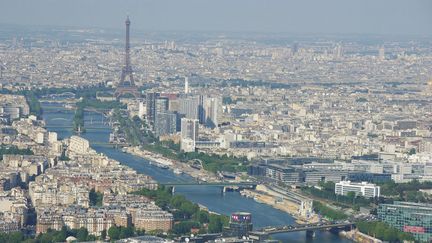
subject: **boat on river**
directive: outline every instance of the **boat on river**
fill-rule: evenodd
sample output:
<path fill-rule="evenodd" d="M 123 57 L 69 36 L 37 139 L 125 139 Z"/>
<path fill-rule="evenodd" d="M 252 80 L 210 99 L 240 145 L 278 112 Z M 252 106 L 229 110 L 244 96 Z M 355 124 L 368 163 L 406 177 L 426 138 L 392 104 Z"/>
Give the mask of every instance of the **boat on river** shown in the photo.
<path fill-rule="evenodd" d="M 173 170 L 174 174 L 178 174 L 177 175 L 183 174 L 183 170 L 182 172 L 181 170 L 177 168 Z"/>

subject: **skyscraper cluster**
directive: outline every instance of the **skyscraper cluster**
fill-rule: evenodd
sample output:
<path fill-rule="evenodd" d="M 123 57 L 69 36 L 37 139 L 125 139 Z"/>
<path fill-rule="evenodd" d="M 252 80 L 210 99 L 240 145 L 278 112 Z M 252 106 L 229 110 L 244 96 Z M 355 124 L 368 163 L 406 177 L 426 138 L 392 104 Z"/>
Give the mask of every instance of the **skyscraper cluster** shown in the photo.
<path fill-rule="evenodd" d="M 156 137 L 173 135 L 180 131 L 182 144 L 182 150 L 195 151 L 195 142 L 198 138 L 198 125 L 200 124 L 211 129 L 216 128 L 218 124 L 219 111 L 221 110 L 221 98 L 214 96 L 198 95 L 189 93 L 188 82 L 187 77 L 185 80 L 185 94 L 149 92 L 146 96 L 146 119 L 150 125 Z M 139 114 L 143 114 L 144 106 L 142 103 Z M 192 132 L 194 136 L 190 135 Z"/>

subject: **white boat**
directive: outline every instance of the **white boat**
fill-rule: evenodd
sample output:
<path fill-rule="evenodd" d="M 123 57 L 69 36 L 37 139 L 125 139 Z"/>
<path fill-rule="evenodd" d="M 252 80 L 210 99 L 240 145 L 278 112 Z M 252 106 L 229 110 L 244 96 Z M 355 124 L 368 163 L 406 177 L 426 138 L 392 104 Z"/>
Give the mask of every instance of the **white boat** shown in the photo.
<path fill-rule="evenodd" d="M 110 133 L 109 140 L 110 143 L 113 143 L 115 139 L 115 137 L 114 133 Z"/>
<path fill-rule="evenodd" d="M 182 174 L 183 172 L 179 169 L 175 169 L 173 170 L 174 174 Z"/>
<path fill-rule="evenodd" d="M 156 166 L 162 169 L 168 169 L 169 167 L 168 166 L 163 164 L 158 163 L 154 165 L 156 165 Z"/>
<path fill-rule="evenodd" d="M 167 165 L 159 163 L 155 161 L 149 161 L 149 164 L 157 167 L 163 169 L 168 169 L 169 167 Z"/>

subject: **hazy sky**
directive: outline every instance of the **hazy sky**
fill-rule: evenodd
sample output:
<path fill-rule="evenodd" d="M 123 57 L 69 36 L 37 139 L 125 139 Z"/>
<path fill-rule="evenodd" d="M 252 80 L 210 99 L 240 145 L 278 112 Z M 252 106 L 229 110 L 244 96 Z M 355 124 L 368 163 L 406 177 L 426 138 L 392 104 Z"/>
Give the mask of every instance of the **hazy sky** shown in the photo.
<path fill-rule="evenodd" d="M 7 23 L 25 25 L 54 25 L 65 26 L 122 28 L 125 15 L 129 13 L 134 28 L 143 30 L 160 31 L 233 31 L 308 33 L 352 33 L 432 35 L 432 0 L 42 0 L 0 0 L 0 23 Z"/>

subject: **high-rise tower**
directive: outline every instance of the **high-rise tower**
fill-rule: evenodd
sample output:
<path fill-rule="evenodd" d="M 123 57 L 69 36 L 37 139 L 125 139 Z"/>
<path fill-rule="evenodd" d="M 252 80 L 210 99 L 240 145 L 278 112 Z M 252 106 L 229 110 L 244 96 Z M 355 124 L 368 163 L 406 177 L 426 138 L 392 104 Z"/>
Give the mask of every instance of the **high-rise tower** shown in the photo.
<path fill-rule="evenodd" d="M 131 66 L 130 55 L 130 25 L 131 23 L 128 16 L 125 22 L 126 26 L 125 52 L 125 64 L 122 70 L 121 78 L 117 88 L 115 92 L 115 95 L 118 99 L 121 95 L 130 94 L 132 95 L 136 98 L 140 97 L 140 94 L 137 87 L 136 88 L 133 76 L 133 71 Z"/>
<path fill-rule="evenodd" d="M 187 94 L 189 93 L 189 84 L 188 77 L 185 77 L 184 80 L 184 93 Z"/>
<path fill-rule="evenodd" d="M 385 60 L 385 51 L 384 46 L 381 46 L 378 51 L 378 59 L 381 60 Z"/>

